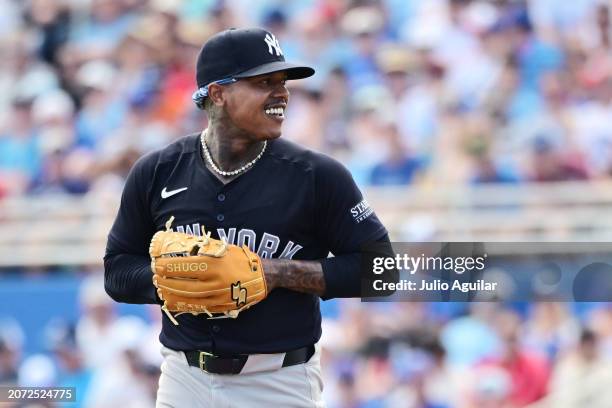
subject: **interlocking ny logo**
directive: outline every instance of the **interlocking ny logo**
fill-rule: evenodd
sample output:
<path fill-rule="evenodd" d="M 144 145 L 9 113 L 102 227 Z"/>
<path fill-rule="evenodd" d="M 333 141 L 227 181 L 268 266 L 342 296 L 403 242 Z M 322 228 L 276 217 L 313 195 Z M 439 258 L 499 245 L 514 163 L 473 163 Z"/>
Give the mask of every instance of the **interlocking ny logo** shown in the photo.
<path fill-rule="evenodd" d="M 276 53 L 277 57 L 283 55 L 280 45 L 278 41 L 274 35 L 270 33 L 267 33 L 264 40 L 268 46 L 268 50 L 271 55 L 274 55 L 273 48 Z"/>
<path fill-rule="evenodd" d="M 236 307 L 240 307 L 246 304 L 247 293 L 247 289 L 242 287 L 240 281 L 239 281 L 234 284 L 231 284 L 231 296 L 232 300 L 236 302 Z"/>

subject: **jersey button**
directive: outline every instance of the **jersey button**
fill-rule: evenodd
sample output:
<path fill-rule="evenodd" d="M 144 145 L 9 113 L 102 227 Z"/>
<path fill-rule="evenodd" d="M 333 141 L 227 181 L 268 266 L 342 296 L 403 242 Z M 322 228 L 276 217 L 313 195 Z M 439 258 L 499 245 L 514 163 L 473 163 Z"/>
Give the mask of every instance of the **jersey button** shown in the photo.
<path fill-rule="evenodd" d="M 224 215 L 222 214 L 218 214 L 217 217 L 217 221 L 221 222 L 224 221 Z"/>
<path fill-rule="evenodd" d="M 217 333 L 220 332 L 221 329 L 219 325 L 213 325 L 212 328 L 213 332 Z"/>
<path fill-rule="evenodd" d="M 225 199 L 226 198 L 224 194 L 220 193 L 222 194 L 218 194 L 217 199 L 218 197 L 218 201 L 223 202 Z"/>

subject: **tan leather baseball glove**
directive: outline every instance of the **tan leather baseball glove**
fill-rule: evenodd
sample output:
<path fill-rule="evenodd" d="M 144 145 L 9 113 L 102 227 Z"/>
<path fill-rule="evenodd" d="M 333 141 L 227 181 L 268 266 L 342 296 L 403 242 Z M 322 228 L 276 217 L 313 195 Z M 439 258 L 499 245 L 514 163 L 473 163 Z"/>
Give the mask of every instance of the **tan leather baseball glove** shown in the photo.
<path fill-rule="evenodd" d="M 239 247 L 220 240 L 210 238 L 210 232 L 199 237 L 170 230 L 174 216 L 166 224 L 166 230 L 157 232 L 151 240 L 149 251 L 152 260 L 153 282 L 157 289 L 157 294 L 164 303 L 162 308 L 172 322 L 177 325 L 176 316 L 185 313 L 196 315 L 204 313 L 209 317 L 237 317 L 240 311 L 244 310 L 263 300 L 268 295 L 261 259 L 245 245 Z"/>

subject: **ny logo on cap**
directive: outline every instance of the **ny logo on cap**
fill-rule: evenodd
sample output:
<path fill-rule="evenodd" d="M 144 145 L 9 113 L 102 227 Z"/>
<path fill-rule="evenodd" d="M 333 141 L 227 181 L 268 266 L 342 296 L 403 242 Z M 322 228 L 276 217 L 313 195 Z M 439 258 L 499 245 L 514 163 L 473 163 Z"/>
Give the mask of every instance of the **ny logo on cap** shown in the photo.
<path fill-rule="evenodd" d="M 264 39 L 266 43 L 268 46 L 268 52 L 273 56 L 275 51 L 277 56 L 279 56 L 283 55 L 280 45 L 278 41 L 274 35 L 270 33 L 267 33 Z M 274 48 L 274 52 L 273 51 Z"/>

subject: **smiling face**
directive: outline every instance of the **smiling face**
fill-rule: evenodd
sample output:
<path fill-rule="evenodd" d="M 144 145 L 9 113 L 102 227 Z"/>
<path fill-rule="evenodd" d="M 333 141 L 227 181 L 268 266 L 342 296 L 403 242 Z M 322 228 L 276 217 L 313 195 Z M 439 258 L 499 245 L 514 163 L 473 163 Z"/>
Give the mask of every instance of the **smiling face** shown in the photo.
<path fill-rule="evenodd" d="M 223 108 L 223 113 L 219 119 L 225 121 L 227 125 L 243 132 L 255 140 L 264 140 L 278 138 L 281 134 L 281 126 L 285 117 L 284 113 L 289 99 L 289 93 L 285 85 L 286 81 L 286 72 L 276 72 L 242 79 L 237 82 L 227 86 L 215 85 L 209 86 L 209 94 L 215 105 Z"/>

